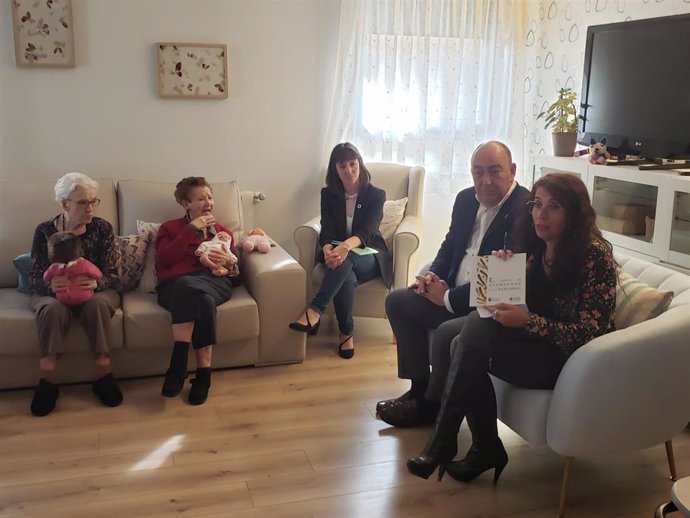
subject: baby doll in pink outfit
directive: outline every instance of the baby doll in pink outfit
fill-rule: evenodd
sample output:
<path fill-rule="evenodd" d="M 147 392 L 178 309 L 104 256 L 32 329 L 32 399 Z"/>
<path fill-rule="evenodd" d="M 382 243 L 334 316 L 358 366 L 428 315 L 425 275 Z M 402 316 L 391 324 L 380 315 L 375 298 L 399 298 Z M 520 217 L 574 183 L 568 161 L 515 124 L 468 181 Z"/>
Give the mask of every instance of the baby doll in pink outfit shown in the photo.
<path fill-rule="evenodd" d="M 66 276 L 69 281 L 69 286 L 67 290 L 57 292 L 55 296 L 61 302 L 70 306 L 83 304 L 93 297 L 94 289 L 83 288 L 76 279 L 80 277 L 87 277 L 99 281 L 102 277 L 102 273 L 96 265 L 82 257 L 83 253 L 80 237 L 70 232 L 59 232 L 52 235 L 48 240 L 48 257 L 52 263 L 44 273 L 43 278 L 46 283 L 50 285 L 51 280 L 57 276 Z"/>
<path fill-rule="evenodd" d="M 202 242 L 198 247 L 195 253 L 199 258 L 202 265 L 211 269 L 212 273 L 217 276 L 233 275 L 237 275 L 239 272 L 237 264 L 237 257 L 232 253 L 230 248 L 232 237 L 226 232 L 220 231 L 209 241 Z M 229 255 L 234 260 L 234 264 L 229 269 L 223 264 L 214 263 L 207 254 L 212 250 L 217 250 Z"/>

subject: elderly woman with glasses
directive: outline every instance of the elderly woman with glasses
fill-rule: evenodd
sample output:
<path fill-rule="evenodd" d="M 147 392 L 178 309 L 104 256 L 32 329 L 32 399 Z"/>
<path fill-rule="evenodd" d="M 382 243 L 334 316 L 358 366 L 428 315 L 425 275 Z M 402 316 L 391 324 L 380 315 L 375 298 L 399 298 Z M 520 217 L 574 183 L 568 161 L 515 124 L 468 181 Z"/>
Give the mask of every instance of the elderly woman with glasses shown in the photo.
<path fill-rule="evenodd" d="M 493 318 L 481 318 L 476 311 L 468 316 L 461 333 L 453 339 L 451 362 L 435 428 L 426 446 L 419 456 L 408 460 L 408 469 L 417 476 L 427 478 L 439 467 L 439 480 L 446 470 L 453 478 L 467 483 L 485 471 L 494 469 L 494 484 L 509 460 L 498 435 L 496 398 L 489 374 L 522 388 L 553 389 L 560 372 L 570 355 L 581 346 L 598 336 L 613 330 L 617 275 L 611 248 L 595 224 L 595 213 L 584 185 L 578 177 L 568 174 L 549 174 L 535 182 L 527 208 L 516 221 L 514 250 L 527 252 L 526 293 L 527 307 L 503 303 L 485 307 Z M 463 460 L 451 462 L 457 453 L 457 433 L 465 417 L 472 433 L 472 445 Z M 499 251 L 494 254 L 504 259 L 512 254 L 507 251 Z"/>
<path fill-rule="evenodd" d="M 61 213 L 49 220 L 39 224 L 35 231 L 31 253 L 33 263 L 30 279 L 31 304 L 38 329 L 41 377 L 33 395 L 31 410 L 35 416 L 45 416 L 54 410 L 60 391 L 53 380 L 58 360 L 65 351 L 65 338 L 73 322 L 78 321 L 85 329 L 95 361 L 95 373 L 92 387 L 95 394 L 105 406 L 114 407 L 122 403 L 123 397 L 110 370 L 110 333 L 111 319 L 120 302 L 119 295 L 111 288 L 117 280 L 120 254 L 115 245 L 113 227 L 108 221 L 95 216 L 95 210 L 101 201 L 97 198 L 98 183 L 82 173 L 68 173 L 59 179 L 55 186 L 55 196 L 62 209 Z M 83 251 L 83 257 L 97 266 L 103 275 L 99 281 L 87 276 L 70 280 L 64 275 L 53 276 L 49 283 L 44 282 L 44 274 L 50 265 L 48 246 L 49 237 L 58 232 L 70 232 L 79 237 Z M 59 301 L 56 295 L 68 289 L 76 282 L 84 290 L 95 290 L 93 297 L 82 305 L 68 306 Z"/>

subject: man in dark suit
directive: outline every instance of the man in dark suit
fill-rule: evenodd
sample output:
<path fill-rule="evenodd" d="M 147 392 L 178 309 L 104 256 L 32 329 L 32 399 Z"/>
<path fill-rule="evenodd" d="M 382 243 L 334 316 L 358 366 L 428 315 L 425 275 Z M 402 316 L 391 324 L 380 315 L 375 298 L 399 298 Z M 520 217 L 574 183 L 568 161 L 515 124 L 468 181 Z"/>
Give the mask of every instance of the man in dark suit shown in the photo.
<path fill-rule="evenodd" d="M 475 256 L 489 254 L 494 250 L 505 248 L 509 237 L 515 212 L 524 209 L 529 192 L 515 182 L 516 167 L 509 148 L 501 142 L 491 141 L 476 147 L 471 159 L 471 171 L 474 187 L 463 190 L 457 195 L 453 210 L 450 228 L 428 272 L 407 289 L 399 289 L 390 293 L 386 300 L 387 315 L 397 341 L 398 365 L 398 377 L 411 380 L 411 389 L 399 398 L 381 401 L 377 405 L 377 416 L 389 424 L 402 427 L 431 422 L 435 419 L 450 360 L 450 342 L 461 331 L 465 315 L 473 310 L 469 305 L 470 272 Z M 434 335 L 430 353 L 429 335 L 433 329 Z"/>

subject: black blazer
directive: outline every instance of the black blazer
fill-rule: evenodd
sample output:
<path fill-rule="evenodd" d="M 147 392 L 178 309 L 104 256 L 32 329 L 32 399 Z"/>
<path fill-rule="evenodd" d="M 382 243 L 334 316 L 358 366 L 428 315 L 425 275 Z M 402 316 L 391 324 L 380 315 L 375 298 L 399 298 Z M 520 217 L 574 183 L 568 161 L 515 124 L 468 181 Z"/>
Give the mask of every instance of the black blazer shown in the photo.
<path fill-rule="evenodd" d="M 334 240 L 343 241 L 352 235 L 360 238 L 362 245 L 375 249 L 379 252 L 376 256 L 385 285 L 390 287 L 392 280 L 392 258 L 380 233 L 379 228 L 383 215 L 383 206 L 386 196 L 383 190 L 370 184 L 365 188 L 359 190 L 352 222 L 352 233 L 348 235 L 346 229 L 346 209 L 344 193 L 328 187 L 321 188 L 321 231 L 319 240 L 320 246 L 318 257 L 323 262 L 323 254 L 321 250 L 324 245 Z"/>
<path fill-rule="evenodd" d="M 449 300 L 456 314 L 463 315 L 469 313 L 469 284 L 455 286 L 456 277 L 462 260 L 464 258 L 479 207 L 473 187 L 461 191 L 457 196 L 454 204 L 450 228 L 429 270 L 435 273 L 447 282 L 450 288 Z M 525 204 L 529 197 L 529 191 L 523 187 L 517 185 L 510 197 L 504 203 L 489 227 L 480 245 L 478 255 L 489 255 L 491 251 L 505 248 L 508 243 L 516 210 L 526 210 Z"/>

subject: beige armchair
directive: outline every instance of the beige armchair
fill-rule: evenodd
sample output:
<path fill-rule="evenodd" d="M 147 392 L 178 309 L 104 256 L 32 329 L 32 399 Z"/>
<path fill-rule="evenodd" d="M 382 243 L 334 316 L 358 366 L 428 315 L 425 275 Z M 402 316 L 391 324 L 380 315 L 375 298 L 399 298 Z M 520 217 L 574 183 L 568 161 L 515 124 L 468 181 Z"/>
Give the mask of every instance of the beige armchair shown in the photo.
<path fill-rule="evenodd" d="M 385 190 L 387 200 L 395 200 L 408 197 L 404 218 L 395 232 L 392 251 L 393 261 L 392 284 L 391 289 L 406 287 L 415 271 L 416 253 L 420 245 L 422 233 L 422 219 L 423 192 L 425 171 L 423 167 L 386 163 L 368 163 L 367 167 L 372 177 L 372 184 Z M 299 253 L 299 262 L 307 274 L 307 292 L 309 301 L 321 283 L 323 265 L 315 263 L 320 229 L 320 217 L 318 216 L 295 229 L 294 237 Z M 385 299 L 389 291 L 380 277 L 362 284 L 358 287 L 353 316 L 385 318 Z"/>

